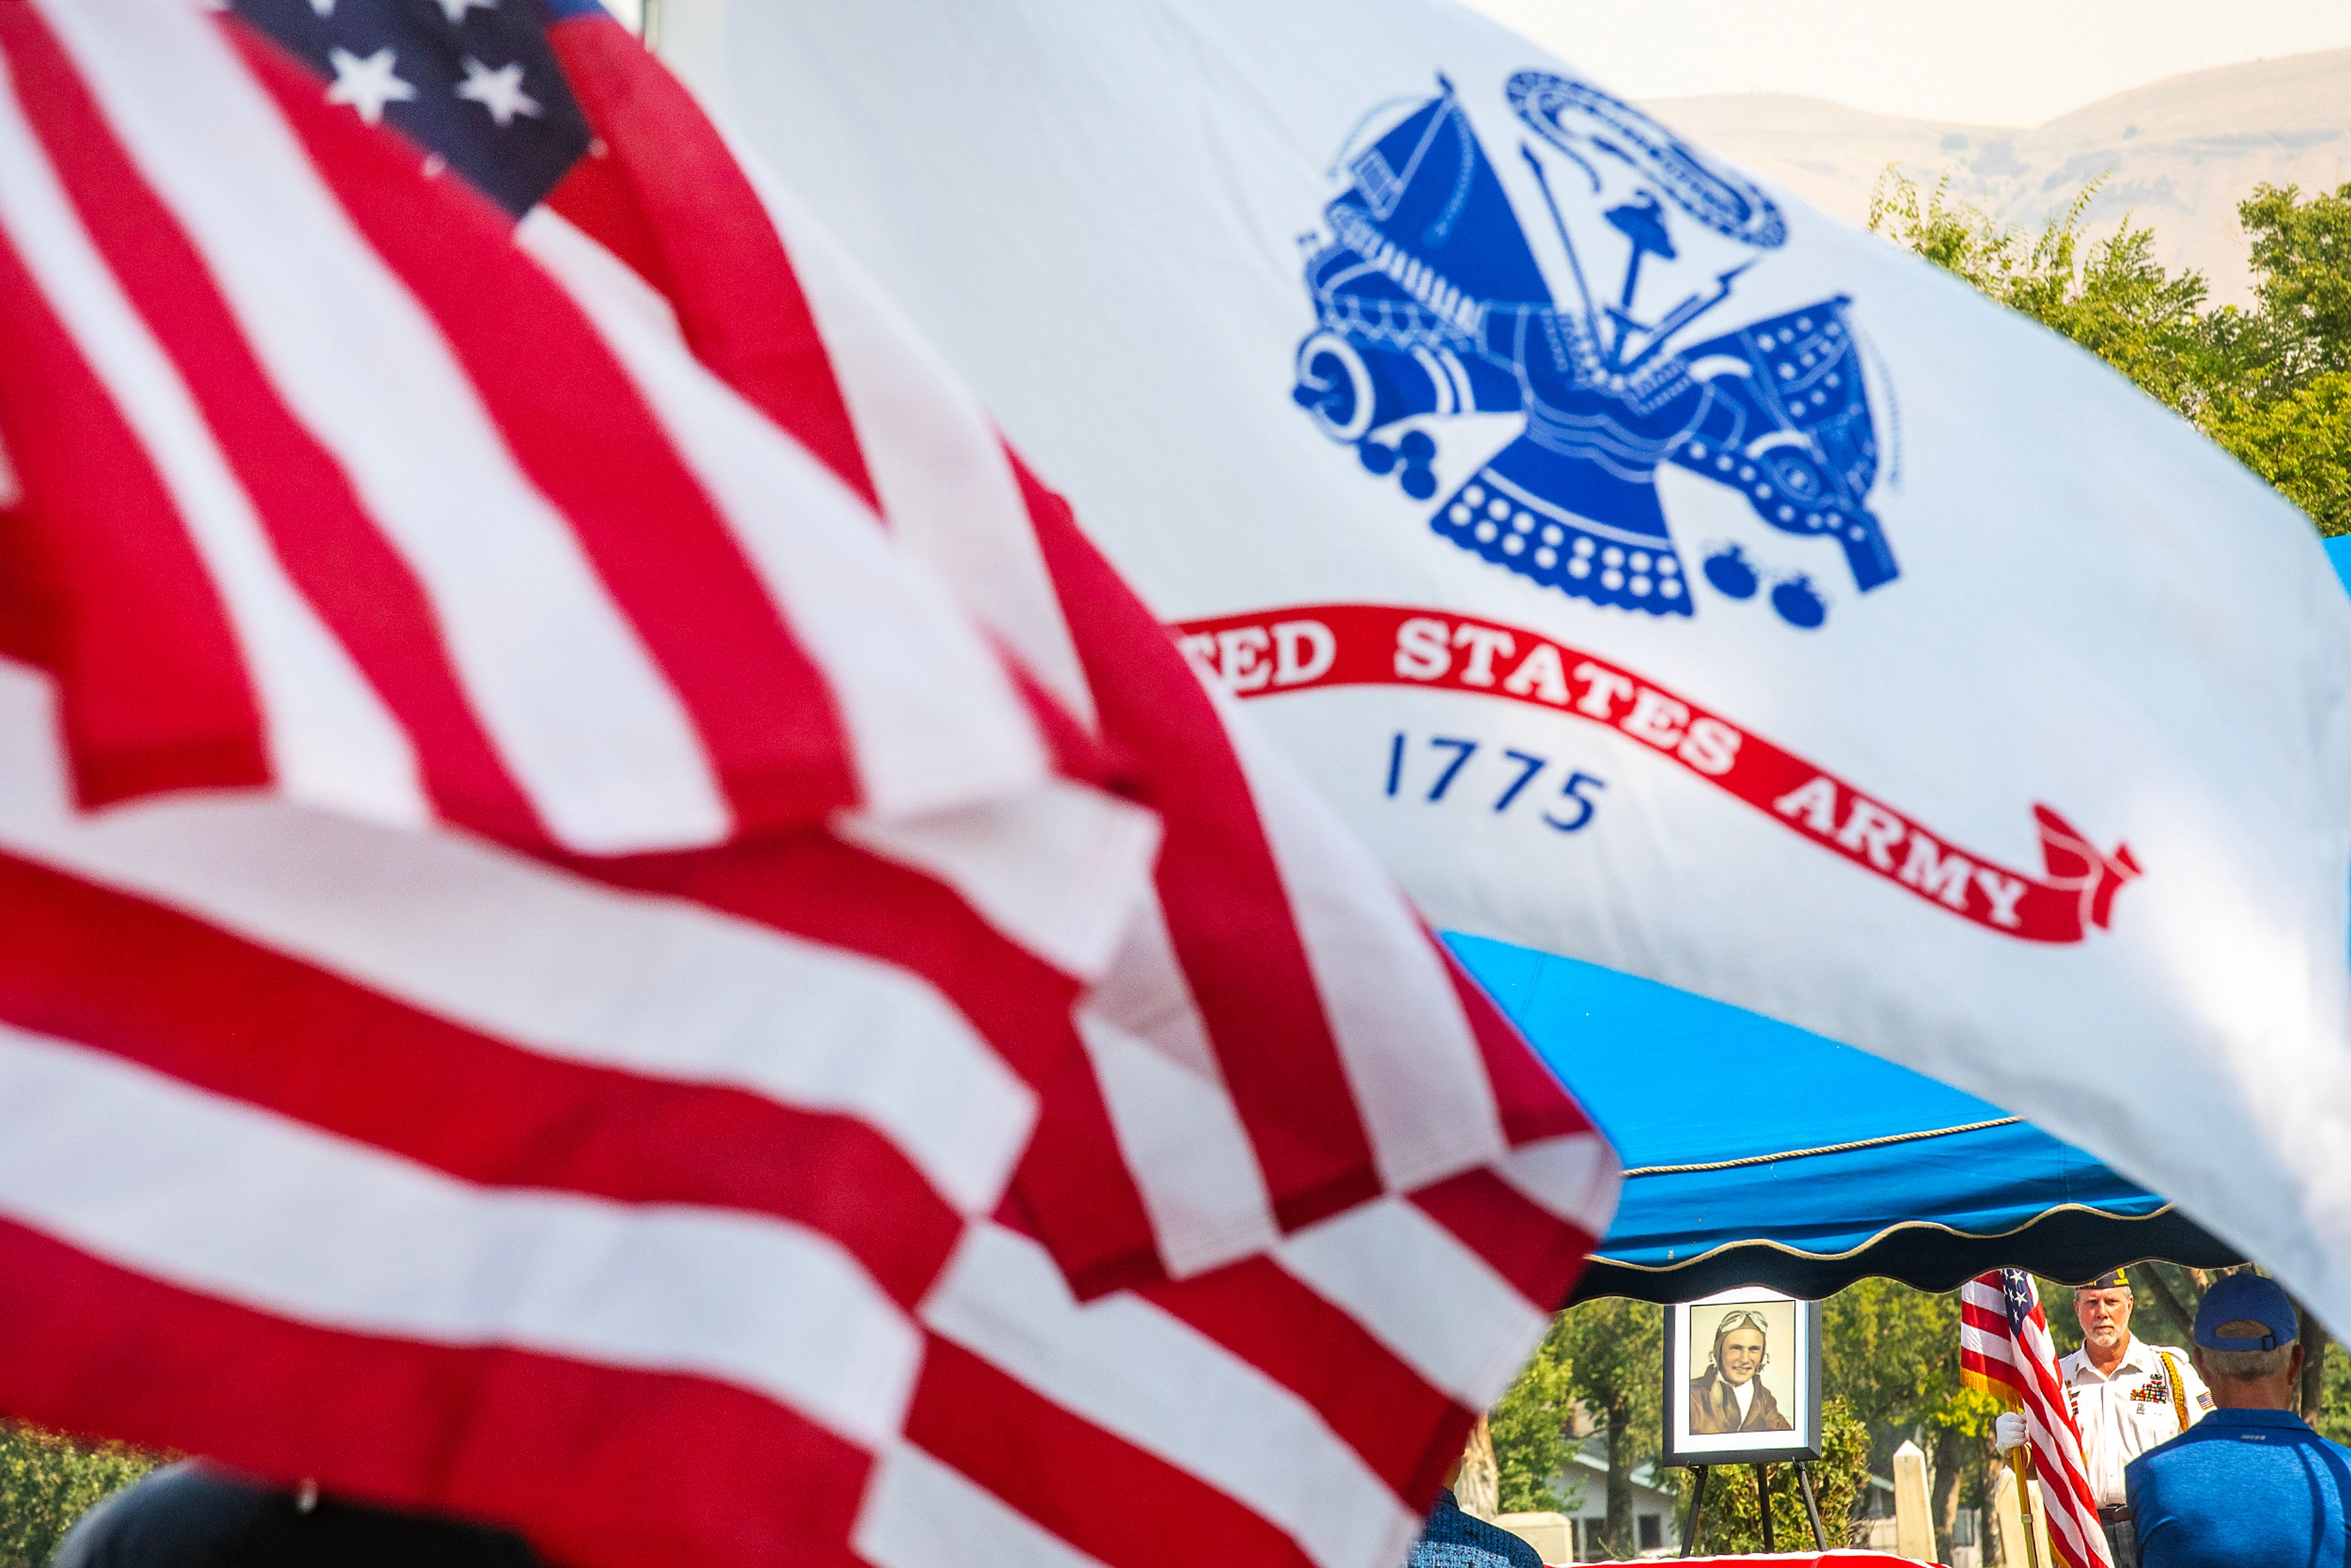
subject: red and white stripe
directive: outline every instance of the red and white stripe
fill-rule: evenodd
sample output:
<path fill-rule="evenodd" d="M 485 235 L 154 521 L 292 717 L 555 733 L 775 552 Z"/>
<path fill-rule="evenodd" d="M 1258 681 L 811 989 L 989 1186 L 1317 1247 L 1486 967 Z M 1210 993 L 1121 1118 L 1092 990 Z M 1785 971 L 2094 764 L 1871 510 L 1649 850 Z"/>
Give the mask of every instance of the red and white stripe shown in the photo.
<path fill-rule="evenodd" d="M 921 565 L 893 545 L 855 496 L 682 354 L 628 361 L 513 245 L 506 225 L 380 138 L 313 116 L 309 84 L 181 4 L 0 4 L 0 439 L 10 454 L 0 749 L 0 1407 L 386 1500 L 516 1521 L 567 1561 L 841 1559 L 872 1455 L 895 1443 L 925 1353 L 916 1311 L 975 1218 L 998 1208 L 1056 1078 L 1085 1071 L 1069 1005 L 1127 927 L 1157 839 L 1151 814 L 1082 781 L 1100 768 Z M 987 1038 L 938 976 L 979 977 L 1060 1026 Z"/>
<path fill-rule="evenodd" d="M 2043 1496 L 2051 1547 L 2069 1568 L 2114 1567 L 2088 1479 L 2081 1443 L 2057 1369 L 2057 1356 L 2034 1286 L 2025 1278 L 2033 1301 L 2020 1343 L 2009 1315 L 2001 1271 L 1996 1270 L 1967 1281 L 1960 1292 L 1960 1351 L 1962 1373 L 1973 1383 L 2022 1411 L 2026 1419 L 2029 1450 Z"/>
<path fill-rule="evenodd" d="M 1029 1216 L 1058 1207 L 1053 1184 L 1089 1172 L 1083 1249 L 1050 1233 L 1061 1273 L 1016 1225 L 975 1232 L 922 1315 L 931 1342 L 902 1447 L 887 1457 L 859 1524 L 859 1550 L 882 1568 L 910 1568 L 950 1552 L 1012 1562 L 1172 1564 L 1237 1553 L 1319 1565 L 1394 1559 L 1471 1416 L 1499 1394 L 1614 1208 L 1614 1158 L 1486 998 L 1458 974 L 1385 879 L 1180 654 L 953 376 L 799 205 L 720 139 L 688 97 L 612 25 L 590 19 L 555 26 L 557 50 L 606 149 L 522 225 L 521 242 L 583 299 L 601 292 L 674 330 L 719 375 L 874 499 L 900 538 L 940 565 L 1050 692 L 1134 763 L 1139 792 L 1167 823 L 1155 904 L 1083 1004 L 1080 1025 L 1123 1170 L 1074 1161 L 1049 1111 L 1016 1190 Z"/>
<path fill-rule="evenodd" d="M 925 1357 L 918 1309 L 976 1216 L 994 1207 L 1029 1138 L 1040 1093 L 936 992 L 908 972 L 669 895 L 625 891 L 473 837 L 389 828 L 248 792 L 74 810 L 42 678 L 0 664 L 0 1407 L 37 1419 L 211 1453 L 260 1473 L 518 1523 L 564 1560 L 767 1562 L 788 1551 L 837 1559 L 873 1455 L 895 1441 Z M 840 1490 L 836 1518 L 806 1500 Z"/>
<path fill-rule="evenodd" d="M 0 434 L 22 491 L 0 532 L 0 577 L 46 592 L 1 632 L 0 789 L 0 1409 L 217 1456 L 257 1474 L 517 1524 L 558 1560 L 1188 1564 L 1208 1556 L 1349 1568 L 1393 1562 L 1475 1412 L 1499 1395 L 1613 1209 L 1617 1166 L 1604 1142 L 1355 846 L 1255 744 L 946 371 L 778 193 L 758 192 L 675 84 L 610 23 L 560 23 L 557 47 L 611 152 L 520 235 L 235 28 L 172 0 L 0 0 Z M 1093 786 L 1115 758 L 1138 809 Z"/>
<path fill-rule="evenodd" d="M 68 723 L 105 796 L 178 783 L 271 783 L 292 798 L 411 824 L 430 817 L 594 854 L 695 845 L 854 809 L 899 819 L 987 800 L 1049 780 L 1049 748 L 1018 689 L 933 573 L 877 534 L 855 496 L 681 355 L 632 360 L 497 235 L 498 214 L 455 198 L 434 224 L 414 223 L 412 162 L 385 138 L 353 136 L 296 69 L 246 58 L 214 23 L 110 1 L 6 8 L 11 91 L 0 96 L 0 187 L 19 368 L 11 439 L 42 561 L 89 622 L 73 627 Z M 122 688 L 177 652 L 185 705 Z M 109 604 L 127 622 L 142 598 L 173 607 L 152 627 L 99 621 Z M 184 50 L 141 47 L 152 27 L 168 26 Z M 99 450 L 142 453 L 138 475 Z"/>
<path fill-rule="evenodd" d="M 1465 982 L 1384 873 L 1173 647 L 1161 628 L 1003 441 L 970 393 L 802 207 L 721 136 L 683 89 L 617 27 L 583 20 L 553 28 L 558 53 L 604 146 L 521 225 L 522 243 L 600 316 L 669 323 L 704 362 L 876 503 L 898 538 L 956 582 L 986 624 L 1056 696 L 1134 764 L 1137 790 L 1165 822 L 1155 910 L 1130 936 L 1086 1008 L 1081 1028 L 1118 1144 L 1131 1202 L 1095 1205 L 1095 1236 L 1079 1251 L 1057 1237 L 1057 1255 L 1086 1289 L 1165 1272 L 1180 1277 L 1242 1258 L 1345 1206 L 1494 1164 L 1522 1141 L 1588 1130 L 1571 1102 L 1541 1073 L 1523 1101 L 1504 1103 L 1489 1057 L 1525 1050 L 1485 997 Z"/>

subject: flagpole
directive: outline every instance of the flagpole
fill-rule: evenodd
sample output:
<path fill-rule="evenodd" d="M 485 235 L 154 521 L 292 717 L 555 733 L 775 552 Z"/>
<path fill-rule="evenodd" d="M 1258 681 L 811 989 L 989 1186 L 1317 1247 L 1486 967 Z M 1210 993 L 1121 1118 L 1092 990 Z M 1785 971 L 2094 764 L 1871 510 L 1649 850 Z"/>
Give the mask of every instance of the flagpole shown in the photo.
<path fill-rule="evenodd" d="M 2008 1452 L 2007 1459 L 2018 1484 L 2018 1497 L 2025 1555 L 2028 1568 L 2044 1568 L 2040 1561 L 2033 1519 L 2032 1466 L 2027 1445 L 2021 1444 Z"/>

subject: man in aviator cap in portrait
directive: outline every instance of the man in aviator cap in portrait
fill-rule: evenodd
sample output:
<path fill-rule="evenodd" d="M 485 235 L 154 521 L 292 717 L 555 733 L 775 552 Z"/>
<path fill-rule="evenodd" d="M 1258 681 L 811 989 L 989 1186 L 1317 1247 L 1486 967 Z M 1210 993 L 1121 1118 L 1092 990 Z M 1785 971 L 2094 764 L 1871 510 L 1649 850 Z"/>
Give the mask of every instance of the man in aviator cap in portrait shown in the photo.
<path fill-rule="evenodd" d="M 1761 1313 L 1752 1311 L 1726 1312 L 1716 1329 L 1710 1364 L 1705 1374 L 1691 1381 L 1688 1430 L 1692 1436 L 1794 1430 L 1771 1392 L 1761 1385 L 1759 1375 L 1768 1360 L 1766 1332 Z"/>

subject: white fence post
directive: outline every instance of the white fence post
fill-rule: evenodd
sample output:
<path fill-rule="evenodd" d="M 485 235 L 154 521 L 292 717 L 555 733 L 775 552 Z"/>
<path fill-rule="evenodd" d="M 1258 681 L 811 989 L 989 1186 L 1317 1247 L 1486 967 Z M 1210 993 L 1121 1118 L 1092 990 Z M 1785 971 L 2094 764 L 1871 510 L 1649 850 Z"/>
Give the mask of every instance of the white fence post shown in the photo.
<path fill-rule="evenodd" d="M 1906 1440 L 1894 1453 L 1893 1463 L 1896 1530 L 1896 1554 L 1917 1562 L 1932 1563 L 1936 1561 L 1925 1455 L 1913 1441 Z"/>

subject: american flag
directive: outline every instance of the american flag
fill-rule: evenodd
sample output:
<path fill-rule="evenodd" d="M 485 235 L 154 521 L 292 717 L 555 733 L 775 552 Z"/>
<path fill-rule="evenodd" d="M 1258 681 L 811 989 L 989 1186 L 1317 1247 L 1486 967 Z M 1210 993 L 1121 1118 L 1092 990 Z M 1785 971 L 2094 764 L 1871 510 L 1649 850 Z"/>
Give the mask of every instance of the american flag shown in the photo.
<path fill-rule="evenodd" d="M 2032 1276 L 2022 1270 L 1987 1271 L 1961 1287 L 1960 1364 L 1964 1382 L 2025 1415 L 2030 1458 L 2043 1494 L 2051 1548 L 2068 1568 L 2114 1567 L 2087 1477 L 2082 1446 L 2056 1366 L 2057 1357 Z"/>
<path fill-rule="evenodd" d="M 222 17 L 175 0 L 0 0 L 0 1409 L 217 1456 L 262 1476 L 516 1524 L 559 1560 L 1168 1564 L 1213 1557 L 1367 1568 L 1399 1552 L 1452 1449 L 1535 1341 L 1614 1204 L 1614 1155 L 1372 864 L 1230 714 L 898 316 L 616 24 L 586 11 L 547 24 L 522 0 L 254 0 Z"/>

